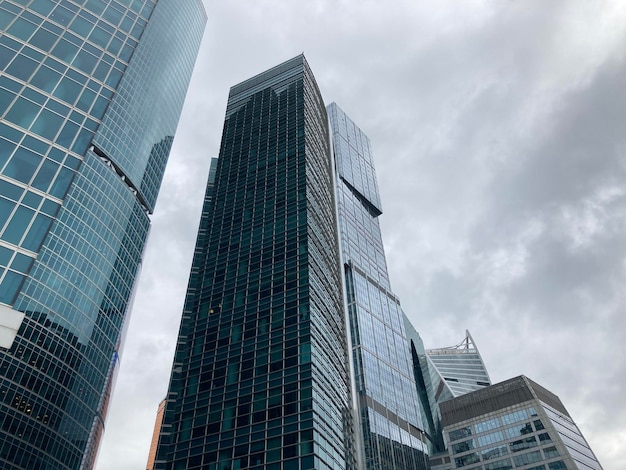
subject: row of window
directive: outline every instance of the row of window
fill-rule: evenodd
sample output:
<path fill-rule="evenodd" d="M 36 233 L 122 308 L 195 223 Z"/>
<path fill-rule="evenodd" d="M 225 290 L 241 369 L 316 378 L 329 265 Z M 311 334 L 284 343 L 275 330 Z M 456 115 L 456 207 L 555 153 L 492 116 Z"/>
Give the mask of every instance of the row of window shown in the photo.
<path fill-rule="evenodd" d="M 531 418 L 537 416 L 537 410 L 532 406 L 525 409 L 515 411 L 502 416 L 489 419 L 473 425 L 450 431 L 448 436 L 451 443 L 463 438 L 474 434 L 478 434 L 503 426 Z"/>

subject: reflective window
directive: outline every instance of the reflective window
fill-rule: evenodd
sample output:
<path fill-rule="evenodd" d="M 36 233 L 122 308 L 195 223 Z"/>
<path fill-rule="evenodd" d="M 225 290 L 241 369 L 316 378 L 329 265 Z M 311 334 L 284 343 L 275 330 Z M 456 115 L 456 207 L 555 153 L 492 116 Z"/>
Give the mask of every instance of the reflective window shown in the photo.
<path fill-rule="evenodd" d="M 13 155 L 13 156 L 6 165 L 3 173 L 7 176 L 24 183 L 28 184 L 31 180 L 40 163 L 41 163 L 42 157 L 24 148 L 18 148 Z"/>
<path fill-rule="evenodd" d="M 533 433 L 533 429 L 530 422 L 523 425 L 519 425 L 505 429 L 505 433 L 508 438 L 514 438 L 518 437 L 522 435 Z"/>
<path fill-rule="evenodd" d="M 501 431 L 496 431 L 496 432 L 484 435 L 477 438 L 480 447 L 487 446 L 498 443 L 504 440 L 503 435 Z"/>
<path fill-rule="evenodd" d="M 545 459 L 550 459 L 556 457 L 560 455 L 556 447 L 555 446 L 551 446 L 543 449 Z"/>
<path fill-rule="evenodd" d="M 508 450 L 506 444 L 501 446 L 488 448 L 481 451 L 481 456 L 483 460 L 491 460 L 499 457 L 508 454 Z"/>
<path fill-rule="evenodd" d="M 534 447 L 538 445 L 535 437 L 532 436 L 527 438 L 510 442 L 509 445 L 511 452 L 517 452 L 525 450 Z"/>
<path fill-rule="evenodd" d="M 457 468 L 463 467 L 469 465 L 476 463 L 480 461 L 480 459 L 477 453 L 472 453 L 467 455 L 460 457 L 455 458 L 455 464 Z"/>
<path fill-rule="evenodd" d="M 486 462 L 484 466 L 485 470 L 509 470 L 513 468 L 513 466 L 510 459 L 508 458 L 495 462 L 491 462 L 487 463 Z"/>
<path fill-rule="evenodd" d="M 513 459 L 515 466 L 519 467 L 530 464 L 542 461 L 541 451 L 534 451 L 524 454 L 513 457 Z"/>
<path fill-rule="evenodd" d="M 497 418 L 494 418 L 489 420 L 478 423 L 475 426 L 476 432 L 479 433 L 487 431 L 493 429 L 497 428 L 499 426 L 499 422 Z"/>
<path fill-rule="evenodd" d="M 28 129 L 34 120 L 40 108 L 40 106 L 19 96 L 6 116 L 5 119 L 23 128 Z"/>
<path fill-rule="evenodd" d="M 557 462 L 552 462 L 548 464 L 548 466 L 549 470 L 568 470 L 567 465 L 562 461 L 555 461 Z"/>
<path fill-rule="evenodd" d="M 454 453 L 461 453 L 475 448 L 474 442 L 471 438 L 470 440 L 465 441 L 455 444 L 452 445 L 453 454 Z"/>

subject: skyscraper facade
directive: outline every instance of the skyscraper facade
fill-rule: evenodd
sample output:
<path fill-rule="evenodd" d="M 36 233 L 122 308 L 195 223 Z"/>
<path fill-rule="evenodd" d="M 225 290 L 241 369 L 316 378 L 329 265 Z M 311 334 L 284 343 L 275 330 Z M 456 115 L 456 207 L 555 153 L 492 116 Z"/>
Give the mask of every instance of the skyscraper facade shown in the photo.
<path fill-rule="evenodd" d="M 218 162 L 209 182 L 175 356 L 155 469 L 219 469 L 252 468 L 277 469 L 356 468 L 351 388 L 336 211 L 327 113 L 315 80 L 303 56 L 299 56 L 237 85 L 230 90 Z"/>
<path fill-rule="evenodd" d="M 0 325 L 11 325 L 16 336 L 8 336 L 0 349 L 0 466 L 4 469 L 91 468 L 102 431 L 126 318 L 157 194 L 206 20 L 201 1 L 145 0 L 3 0 L 0 4 L 0 228 Z"/>
<path fill-rule="evenodd" d="M 338 216 L 342 251 L 342 261 L 345 278 L 353 362 L 354 383 L 358 400 L 357 406 L 362 434 L 362 442 L 365 458 L 365 468 L 377 469 L 396 468 L 425 468 L 427 457 L 425 440 L 403 317 L 398 298 L 391 291 L 378 217 L 382 211 L 370 142 L 368 138 L 336 104 L 332 103 L 328 108 L 335 161 Z"/>

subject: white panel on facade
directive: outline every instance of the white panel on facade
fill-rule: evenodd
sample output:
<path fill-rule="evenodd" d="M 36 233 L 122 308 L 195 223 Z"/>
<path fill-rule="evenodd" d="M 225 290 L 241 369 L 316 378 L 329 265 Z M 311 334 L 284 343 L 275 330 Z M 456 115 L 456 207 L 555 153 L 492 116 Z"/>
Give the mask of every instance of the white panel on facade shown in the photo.
<path fill-rule="evenodd" d="M 8 349 L 11 347 L 23 320 L 25 315 L 22 312 L 16 311 L 6 306 L 0 305 L 0 347 Z"/>

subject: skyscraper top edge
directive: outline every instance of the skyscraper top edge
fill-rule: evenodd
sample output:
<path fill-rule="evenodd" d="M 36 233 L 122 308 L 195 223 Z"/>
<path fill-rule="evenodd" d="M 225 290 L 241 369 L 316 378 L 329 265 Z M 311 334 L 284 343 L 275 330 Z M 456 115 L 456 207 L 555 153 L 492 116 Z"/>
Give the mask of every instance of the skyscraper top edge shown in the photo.
<path fill-rule="evenodd" d="M 198 4 L 199 4 L 201 8 L 200 10 L 206 23 L 207 19 L 208 21 L 208 16 L 206 12 L 206 9 L 204 5 L 203 0 L 196 0 Z"/>
<path fill-rule="evenodd" d="M 277 92 L 297 78 L 302 72 L 308 68 L 303 53 L 282 63 L 251 78 L 231 87 L 226 110 L 226 119 L 243 104 L 251 96 L 262 89 L 270 87 L 275 88 Z"/>
<path fill-rule="evenodd" d="M 537 399 L 569 417 L 570 416 L 559 397 L 525 376 L 521 375 L 496 384 L 466 394 L 441 403 L 442 422 L 444 426 L 450 425 L 515 404 Z"/>
<path fill-rule="evenodd" d="M 286 61 L 237 84 L 231 87 L 230 91 L 229 98 L 241 93 L 263 82 L 269 81 L 269 80 L 282 74 L 288 70 L 304 64 L 306 61 L 303 53 L 302 53 Z"/>

